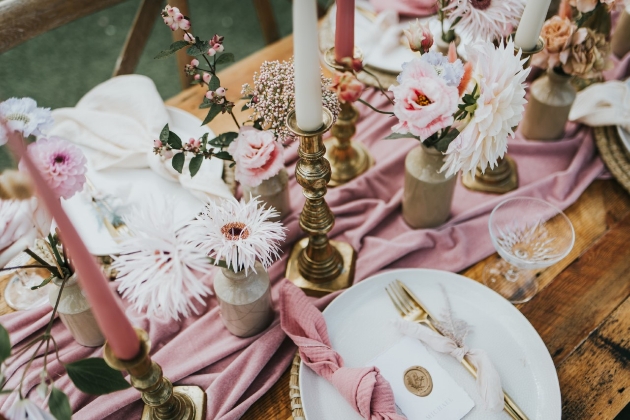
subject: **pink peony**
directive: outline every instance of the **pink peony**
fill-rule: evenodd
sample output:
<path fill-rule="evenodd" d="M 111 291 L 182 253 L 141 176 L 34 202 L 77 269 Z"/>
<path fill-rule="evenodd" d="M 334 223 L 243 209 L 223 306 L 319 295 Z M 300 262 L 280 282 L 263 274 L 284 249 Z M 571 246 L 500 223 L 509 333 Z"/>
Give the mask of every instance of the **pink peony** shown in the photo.
<path fill-rule="evenodd" d="M 457 86 L 450 86 L 431 69 L 432 75 L 404 78 L 400 85 L 389 87 L 394 94 L 395 105 L 394 113 L 400 122 L 392 127 L 392 131 L 403 134 L 410 133 L 419 137 L 423 141 L 440 130 L 454 124 L 453 113 L 457 111 L 459 97 Z"/>
<path fill-rule="evenodd" d="M 337 94 L 339 101 L 343 103 L 350 102 L 350 103 L 355 102 L 359 99 L 365 87 L 351 72 L 346 72 L 342 73 L 336 73 L 333 78 L 333 82 L 330 88 Z"/>
<path fill-rule="evenodd" d="M 81 191 L 86 180 L 86 159 L 82 151 L 75 145 L 59 138 L 51 137 L 50 139 L 42 138 L 28 146 L 28 151 L 35 164 L 54 191 L 58 196 L 68 199 L 73 196 L 76 192 Z M 19 166 L 21 170 L 25 171 L 23 161 Z"/>
<path fill-rule="evenodd" d="M 283 147 L 275 138 L 273 132 L 257 130 L 251 127 L 245 127 L 240 130 L 239 135 L 236 140 L 232 142 L 228 148 L 228 152 L 232 155 L 236 164 L 235 176 L 236 180 L 250 187 L 255 187 L 261 184 L 261 182 L 274 176 L 284 167 L 284 158 Z"/>

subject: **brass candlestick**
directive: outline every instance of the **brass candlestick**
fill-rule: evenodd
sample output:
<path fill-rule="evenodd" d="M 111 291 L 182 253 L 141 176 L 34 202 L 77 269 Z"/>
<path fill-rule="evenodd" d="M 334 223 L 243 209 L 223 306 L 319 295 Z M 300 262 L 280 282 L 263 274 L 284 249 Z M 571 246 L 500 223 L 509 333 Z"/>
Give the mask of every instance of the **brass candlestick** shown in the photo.
<path fill-rule="evenodd" d="M 487 169 L 483 174 L 478 166 L 475 172 L 475 178 L 469 173 L 462 175 L 462 182 L 464 186 L 471 190 L 485 192 L 502 194 L 518 188 L 518 177 L 516 164 L 514 160 L 506 154 L 504 157 L 499 159 L 496 166 L 492 169 Z M 521 57 L 528 59 L 523 65 L 524 69 L 529 68 L 531 61 L 531 56 L 543 50 L 545 45 L 544 39 L 540 36 L 538 42 L 534 49 L 530 51 L 523 50 Z M 515 55 L 519 52 L 520 48 L 514 45 L 514 51 Z"/>
<path fill-rule="evenodd" d="M 296 166 L 296 180 L 303 188 L 303 193 L 306 199 L 300 218 L 300 226 L 309 235 L 294 246 L 287 265 L 286 277 L 311 296 L 321 296 L 334 291 L 349 287 L 353 282 L 356 253 L 349 243 L 329 240 L 327 236 L 334 224 L 334 217 L 324 198 L 331 175 L 330 164 L 324 157 L 326 151 L 322 138 L 324 133 L 331 128 L 333 120 L 332 114 L 324 108 L 324 123 L 320 129 L 312 132 L 303 131 L 298 126 L 294 110 L 287 116 L 287 125 L 299 140 L 299 159 Z"/>
<path fill-rule="evenodd" d="M 136 329 L 140 342 L 140 351 L 137 357 L 131 360 L 120 360 L 115 355 L 106 341 L 103 353 L 106 363 L 114 369 L 129 372 L 132 386 L 141 392 L 145 405 L 141 419 L 146 420 L 205 420 L 206 404 L 206 394 L 199 386 L 174 386 L 163 374 L 161 367 L 156 363 L 152 361 L 149 355 L 150 345 L 148 334 L 143 329 Z"/>
<path fill-rule="evenodd" d="M 336 122 L 332 128 L 333 136 L 324 143 L 326 150 L 326 158 L 331 164 L 331 178 L 328 186 L 333 187 L 345 184 L 365 172 L 374 164 L 374 160 L 365 146 L 352 140 L 356 130 L 356 122 L 359 116 L 358 110 L 351 102 L 341 102 L 341 111 Z M 334 52 L 334 46 L 326 51 L 324 58 L 327 65 L 340 72 L 353 71 L 347 65 L 336 62 Z M 354 60 L 362 60 L 362 53 L 355 47 Z"/>

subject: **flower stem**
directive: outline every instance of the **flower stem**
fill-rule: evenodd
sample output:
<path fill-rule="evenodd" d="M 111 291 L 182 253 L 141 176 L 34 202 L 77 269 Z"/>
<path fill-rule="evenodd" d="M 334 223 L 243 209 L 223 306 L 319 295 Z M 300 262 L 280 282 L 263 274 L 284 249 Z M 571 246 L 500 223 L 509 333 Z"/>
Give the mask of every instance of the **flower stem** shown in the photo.
<path fill-rule="evenodd" d="M 363 67 L 362 71 L 371 76 L 377 83 L 379 87 L 380 92 L 385 96 L 392 105 L 394 105 L 394 101 L 386 94 L 385 90 L 377 76 L 372 73 L 364 68 Z"/>
<path fill-rule="evenodd" d="M 360 98 L 357 100 L 370 108 L 374 111 L 378 113 L 389 115 L 394 115 L 394 113 L 392 112 L 382 111 L 374 107 L 363 99 Z"/>

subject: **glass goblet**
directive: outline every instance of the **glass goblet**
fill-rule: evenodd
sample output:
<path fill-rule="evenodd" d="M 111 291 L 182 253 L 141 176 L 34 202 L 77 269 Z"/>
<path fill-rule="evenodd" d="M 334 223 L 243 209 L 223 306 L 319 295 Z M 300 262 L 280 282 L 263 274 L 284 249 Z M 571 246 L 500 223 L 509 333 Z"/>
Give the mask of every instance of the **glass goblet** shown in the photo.
<path fill-rule="evenodd" d="M 571 222 L 563 212 L 547 202 L 534 198 L 518 197 L 506 200 L 497 205 L 491 213 L 488 224 L 492 243 L 500 256 L 487 264 L 484 270 L 483 280 L 486 285 L 513 303 L 521 303 L 529 301 L 538 291 L 536 276 L 538 270 L 548 267 L 558 262 L 568 254 L 574 245 L 575 233 Z"/>

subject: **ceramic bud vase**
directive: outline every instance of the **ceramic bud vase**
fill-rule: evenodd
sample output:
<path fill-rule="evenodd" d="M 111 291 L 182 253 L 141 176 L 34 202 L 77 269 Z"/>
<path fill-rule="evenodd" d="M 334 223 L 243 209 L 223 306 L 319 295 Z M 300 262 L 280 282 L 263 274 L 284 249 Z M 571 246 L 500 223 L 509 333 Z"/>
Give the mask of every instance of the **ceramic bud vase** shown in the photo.
<path fill-rule="evenodd" d="M 413 228 L 432 228 L 443 224 L 449 217 L 453 195 L 457 179 L 456 174 L 446 178 L 445 173 L 439 172 L 444 162 L 444 155 L 434 148 L 421 145 L 411 150 L 405 160 L 405 177 L 402 204 L 402 211 L 403 217 L 407 224 Z"/>
<path fill-rule="evenodd" d="M 529 99 L 520 128 L 523 135 L 528 139 L 543 140 L 554 140 L 562 138 L 571 107 L 576 97 L 576 91 L 570 82 L 571 76 L 559 73 L 552 69 L 548 69 L 547 73 L 531 84 Z"/>
<path fill-rule="evenodd" d="M 630 3 L 621 14 L 613 33 L 611 41 L 611 48 L 613 53 L 620 59 L 624 57 L 630 50 Z"/>
<path fill-rule="evenodd" d="M 438 52 L 439 52 L 446 56 L 448 54 L 450 43 L 442 39 L 442 35 L 434 37 L 434 44 Z M 456 46 L 457 47 L 458 47 L 460 43 L 460 38 L 457 34 L 454 41 Z"/>
<path fill-rule="evenodd" d="M 249 202 L 251 198 L 259 197 L 259 200 L 263 202 L 268 206 L 275 208 L 281 215 L 277 218 L 272 218 L 271 221 L 278 221 L 290 213 L 291 209 L 290 202 L 290 197 L 288 185 L 288 172 L 283 167 L 278 174 L 264 181 L 259 185 L 255 187 L 249 187 L 243 184 L 242 185 L 243 196 L 246 202 Z"/>
<path fill-rule="evenodd" d="M 91 310 L 91 306 L 84 295 L 77 282 L 76 273 L 66 281 L 62 292 L 61 287 L 63 280 L 55 277 L 52 281 L 54 285 L 50 288 L 49 297 L 50 304 L 54 307 L 61 290 L 61 296 L 57 310 L 60 318 L 63 323 L 70 332 L 76 342 L 83 346 L 90 347 L 98 347 L 104 345 L 105 339 L 101 331 Z"/>
<path fill-rule="evenodd" d="M 263 331 L 271 322 L 273 318 L 273 312 L 271 304 L 270 285 L 268 273 L 260 263 L 256 261 L 255 271 L 250 269 L 247 273 L 243 270 L 237 272 L 224 268 L 214 277 L 214 290 L 220 306 L 222 320 L 226 328 L 233 334 L 239 337 L 250 337 Z"/>

